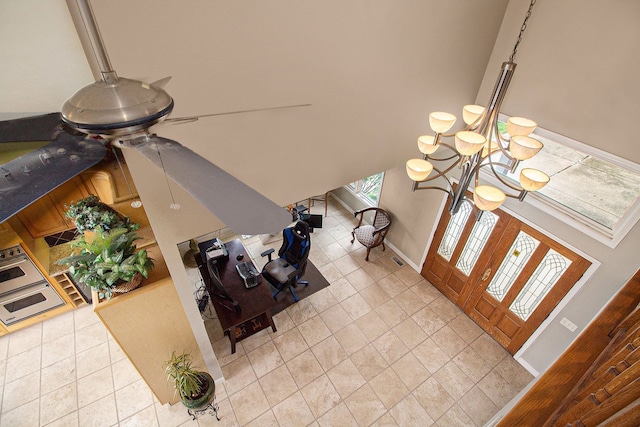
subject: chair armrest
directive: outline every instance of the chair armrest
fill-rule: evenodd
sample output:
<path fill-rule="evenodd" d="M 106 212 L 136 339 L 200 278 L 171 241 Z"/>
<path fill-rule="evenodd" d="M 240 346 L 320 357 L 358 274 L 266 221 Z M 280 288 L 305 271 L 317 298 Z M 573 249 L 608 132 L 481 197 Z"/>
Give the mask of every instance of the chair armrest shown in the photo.
<path fill-rule="evenodd" d="M 271 255 L 274 251 L 275 253 L 275 249 L 271 248 L 266 250 L 259 255 L 263 256 L 261 257 L 268 256 L 268 261 L 271 261 L 272 259 Z"/>

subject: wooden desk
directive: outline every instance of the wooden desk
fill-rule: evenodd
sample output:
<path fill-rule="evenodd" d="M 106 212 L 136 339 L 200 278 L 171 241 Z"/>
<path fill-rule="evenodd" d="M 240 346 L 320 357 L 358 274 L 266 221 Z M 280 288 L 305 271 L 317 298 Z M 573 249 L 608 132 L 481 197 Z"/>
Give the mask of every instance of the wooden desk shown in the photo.
<path fill-rule="evenodd" d="M 203 261 L 205 250 L 212 245 L 212 241 L 199 243 L 200 253 L 196 254 L 195 258 L 223 330 L 229 337 L 231 344 L 231 352 L 236 353 L 236 342 L 248 337 L 261 330 L 270 326 L 275 333 L 276 329 L 270 310 L 275 307 L 276 303 L 265 280 L 253 288 L 247 289 L 237 272 L 235 266 L 241 262 L 252 261 L 240 240 L 236 239 L 225 243 L 229 255 L 228 259 L 219 259 L 217 263 L 221 280 L 227 293 L 240 305 L 241 309 L 238 313 L 227 308 L 221 304 L 215 294 L 207 266 Z M 236 259 L 241 253 L 244 257 L 240 262 Z"/>

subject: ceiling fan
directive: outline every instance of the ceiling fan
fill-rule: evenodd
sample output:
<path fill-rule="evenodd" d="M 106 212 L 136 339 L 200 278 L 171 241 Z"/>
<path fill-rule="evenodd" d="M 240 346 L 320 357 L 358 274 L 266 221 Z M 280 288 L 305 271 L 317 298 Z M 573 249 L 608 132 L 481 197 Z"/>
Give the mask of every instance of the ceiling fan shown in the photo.
<path fill-rule="evenodd" d="M 150 84 L 117 76 L 110 63 L 88 0 L 77 0 L 77 5 L 98 63 L 102 79 L 82 88 L 64 103 L 60 112 L 0 122 L 0 142 L 52 141 L 48 144 L 0 166 L 0 222 L 4 221 L 60 185 L 101 161 L 106 153 L 106 145 L 110 143 L 123 149 L 133 149 L 142 154 L 235 232 L 245 234 L 267 234 L 281 230 L 291 222 L 291 216 L 286 210 L 209 161 L 175 141 L 157 136 L 149 131 L 150 127 L 162 121 L 189 122 L 198 118 L 258 111 L 309 106 L 305 104 L 244 110 L 172 119 L 167 119 L 174 107 L 174 101 L 162 87 L 169 78 Z"/>

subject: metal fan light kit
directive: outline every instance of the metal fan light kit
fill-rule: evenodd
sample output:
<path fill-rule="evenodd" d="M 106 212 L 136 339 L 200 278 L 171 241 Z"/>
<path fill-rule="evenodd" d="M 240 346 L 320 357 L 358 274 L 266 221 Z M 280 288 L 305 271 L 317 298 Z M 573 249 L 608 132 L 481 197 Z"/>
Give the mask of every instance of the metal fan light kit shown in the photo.
<path fill-rule="evenodd" d="M 175 141 L 161 137 L 149 132 L 149 128 L 168 118 L 174 108 L 174 100 L 162 87 L 169 78 L 150 84 L 117 76 L 111 65 L 88 0 L 75 0 L 100 71 L 101 79 L 80 89 L 62 106 L 61 113 L 0 122 L 0 142 L 53 141 L 48 145 L 28 153 L 0 167 L 3 177 L 0 181 L 0 223 L 57 187 L 102 160 L 108 143 L 124 149 L 135 149 L 158 167 L 235 232 L 243 234 L 261 234 L 272 233 L 282 229 L 290 223 L 290 215 L 286 210 L 198 154 Z M 168 120 L 184 124 L 199 118 L 268 110 L 309 106 L 309 103 L 202 115 Z M 174 200 L 171 208 L 179 208 Z"/>

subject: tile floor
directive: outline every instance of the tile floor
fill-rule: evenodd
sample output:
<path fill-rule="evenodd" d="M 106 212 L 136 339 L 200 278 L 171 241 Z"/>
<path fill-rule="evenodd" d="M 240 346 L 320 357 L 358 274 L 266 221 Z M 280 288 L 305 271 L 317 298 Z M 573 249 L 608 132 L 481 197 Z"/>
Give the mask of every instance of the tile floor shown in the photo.
<path fill-rule="evenodd" d="M 531 380 L 532 376 L 476 325 L 409 266 L 400 267 L 392 259 L 393 251 L 376 248 L 367 264 L 362 247 L 349 241 L 354 216 L 332 200 L 323 227 L 314 231 L 310 258 L 332 285 L 274 316 L 278 332 L 266 330 L 239 343 L 235 354 L 230 354 L 230 347 L 214 318 L 204 321 L 227 381 L 217 389 L 221 421 L 207 415 L 193 422 L 181 405 L 160 405 L 88 306 L 0 338 L 0 426 L 308 426 L 481 426 Z M 263 246 L 257 237 L 245 241 L 251 255 L 257 257 Z M 312 209 L 324 212 L 321 203 Z"/>

